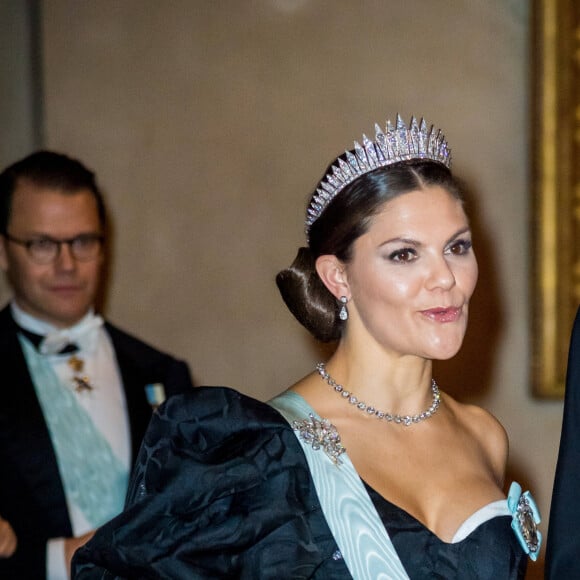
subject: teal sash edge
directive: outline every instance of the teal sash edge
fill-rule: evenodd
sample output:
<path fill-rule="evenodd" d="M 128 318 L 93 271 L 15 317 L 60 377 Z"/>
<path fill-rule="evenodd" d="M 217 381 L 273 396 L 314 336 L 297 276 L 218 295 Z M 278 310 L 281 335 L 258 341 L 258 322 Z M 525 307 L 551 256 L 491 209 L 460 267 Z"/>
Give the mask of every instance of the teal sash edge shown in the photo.
<path fill-rule="evenodd" d="M 408 580 L 408 576 L 400 560 L 384 526 L 362 482 L 346 453 L 340 455 L 341 465 L 337 465 L 320 449 L 316 451 L 299 437 L 298 432 L 293 430 L 304 451 L 319 500 L 325 517 L 350 573 L 355 580 Z M 267 402 L 274 408 L 292 425 L 293 421 L 308 419 L 309 415 L 321 419 L 301 396 L 289 390 Z"/>

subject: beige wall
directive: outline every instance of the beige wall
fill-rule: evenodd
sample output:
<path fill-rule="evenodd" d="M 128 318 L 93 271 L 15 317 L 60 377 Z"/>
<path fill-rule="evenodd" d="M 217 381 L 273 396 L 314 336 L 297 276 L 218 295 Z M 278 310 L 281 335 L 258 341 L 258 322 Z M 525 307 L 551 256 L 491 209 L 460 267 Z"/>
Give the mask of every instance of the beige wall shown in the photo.
<path fill-rule="evenodd" d="M 302 240 L 304 200 L 329 161 L 356 138 L 397 113 L 422 115 L 443 128 L 453 149 L 456 173 L 466 180 L 474 198 L 471 208 L 481 274 L 464 355 L 439 367 L 440 382 L 459 397 L 485 404 L 504 422 L 511 439 L 510 471 L 533 489 L 547 517 L 561 421 L 561 402 L 534 401 L 529 394 L 528 208 L 530 195 L 528 145 L 530 128 L 528 62 L 529 6 L 526 0 L 364 0 L 216 0 L 136 0 L 87 2 L 48 0 L 43 3 L 44 83 L 47 145 L 81 157 L 98 172 L 114 215 L 116 247 L 107 312 L 115 322 L 188 360 L 199 383 L 229 385 L 260 398 L 268 397 L 309 371 L 322 355 L 283 306 L 273 281 L 276 272 L 290 262 Z"/>
<path fill-rule="evenodd" d="M 2 130 L 0 141 L 0 163 L 1 167 L 26 154 L 41 142 L 39 88 L 36 77 L 37 48 L 35 34 L 35 28 L 37 21 L 36 0 L 1 0 L 0 5 L 0 126 Z"/>

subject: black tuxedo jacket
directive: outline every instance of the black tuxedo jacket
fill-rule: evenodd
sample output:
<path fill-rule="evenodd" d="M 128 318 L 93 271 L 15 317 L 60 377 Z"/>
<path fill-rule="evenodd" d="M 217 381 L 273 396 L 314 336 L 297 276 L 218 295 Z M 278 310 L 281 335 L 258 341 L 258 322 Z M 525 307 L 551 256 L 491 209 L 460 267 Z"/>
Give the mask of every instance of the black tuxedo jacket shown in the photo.
<path fill-rule="evenodd" d="M 0 312 L 0 515 L 11 523 L 18 537 L 18 548 L 13 557 L 0 560 L 0 578 L 19 580 L 40 580 L 45 577 L 45 562 L 46 543 L 49 538 L 71 537 L 72 530 L 65 499 L 65 495 L 48 429 L 17 337 L 17 328 L 8 306 Z M 150 383 L 163 382 L 167 397 L 191 389 L 192 383 L 187 365 L 153 348 L 105 322 L 105 328 L 112 341 L 121 375 L 126 399 L 131 433 L 133 457 L 135 457 L 150 419 L 152 410 L 146 399 L 144 387 Z"/>
<path fill-rule="evenodd" d="M 546 579 L 562 580 L 580 578 L 580 308 L 575 318 L 569 350 L 562 431 L 551 505 L 546 554 Z"/>

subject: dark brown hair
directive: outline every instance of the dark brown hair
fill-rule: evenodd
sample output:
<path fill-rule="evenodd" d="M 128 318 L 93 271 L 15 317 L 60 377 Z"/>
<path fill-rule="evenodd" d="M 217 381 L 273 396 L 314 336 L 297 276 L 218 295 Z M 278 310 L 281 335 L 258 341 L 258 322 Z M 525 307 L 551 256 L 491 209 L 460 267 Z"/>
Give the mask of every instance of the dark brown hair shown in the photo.
<path fill-rule="evenodd" d="M 315 268 L 316 259 L 322 255 L 333 255 L 346 264 L 352 259 L 352 250 L 355 240 L 367 231 L 374 216 L 380 212 L 385 203 L 400 195 L 429 186 L 441 186 L 457 199 L 462 200 L 461 188 L 447 167 L 437 162 L 426 160 L 412 160 L 377 169 L 363 175 L 347 186 L 334 198 L 309 229 L 309 247 L 301 247 L 294 261 L 290 267 L 278 273 L 276 282 L 283 299 L 294 316 L 320 341 L 328 342 L 340 339 L 344 324 L 338 317 L 339 304 L 320 279 Z"/>
<path fill-rule="evenodd" d="M 10 219 L 13 195 L 20 181 L 28 181 L 39 187 L 59 190 L 65 193 L 75 193 L 81 190 L 87 190 L 92 193 L 96 201 L 100 224 L 104 231 L 106 226 L 106 213 L 102 193 L 97 185 L 94 173 L 77 160 L 56 152 L 42 150 L 32 154 L 6 168 L 0 175 L 0 234 L 6 234 Z"/>

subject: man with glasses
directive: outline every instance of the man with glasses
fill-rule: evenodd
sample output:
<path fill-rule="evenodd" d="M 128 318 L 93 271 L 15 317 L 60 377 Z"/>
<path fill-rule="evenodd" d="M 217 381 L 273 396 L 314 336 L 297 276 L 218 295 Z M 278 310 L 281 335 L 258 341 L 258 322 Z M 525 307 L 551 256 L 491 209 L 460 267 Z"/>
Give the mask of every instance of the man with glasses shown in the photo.
<path fill-rule="evenodd" d="M 103 320 L 94 310 L 106 254 L 106 215 L 103 199 L 92 172 L 77 160 L 50 151 L 39 151 L 8 167 L 0 175 L 0 264 L 13 291 L 13 299 L 0 313 L 0 528 L 8 537 L 6 553 L 0 552 L 0 578 L 29 579 L 67 579 L 72 553 L 93 535 L 94 530 L 122 510 L 130 470 L 152 411 L 166 397 L 192 387 L 188 365 L 156 350 Z"/>

